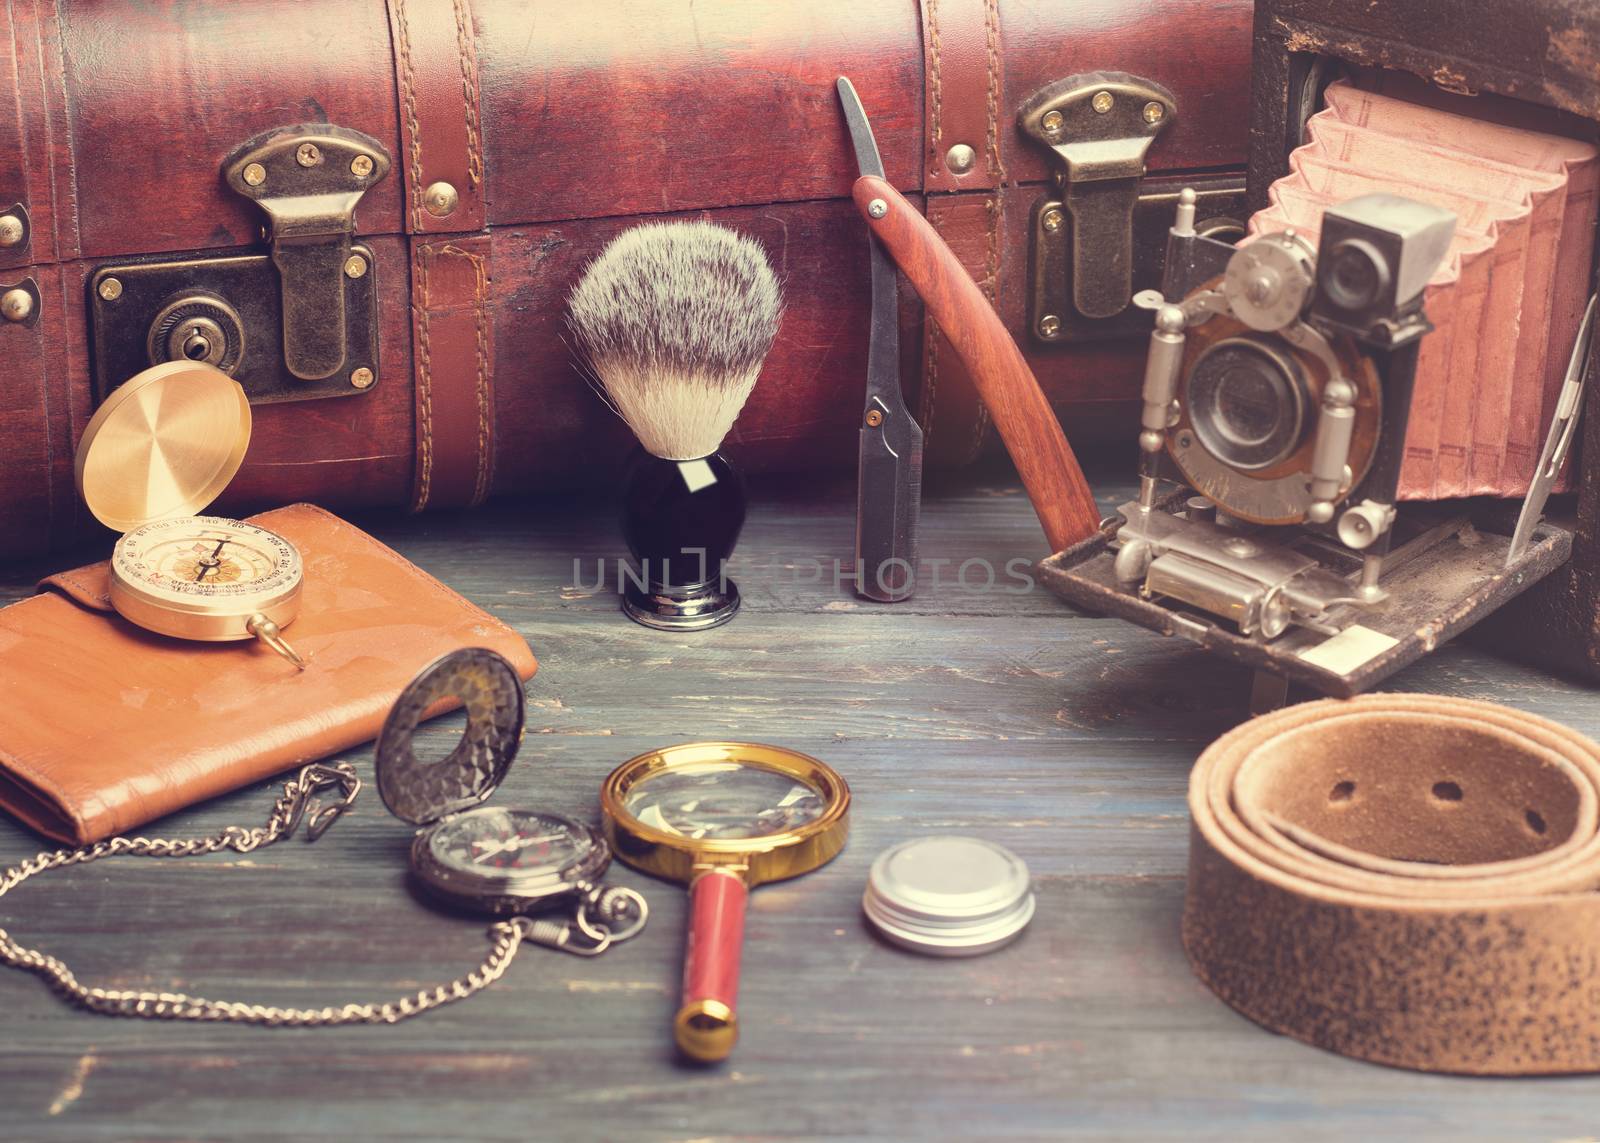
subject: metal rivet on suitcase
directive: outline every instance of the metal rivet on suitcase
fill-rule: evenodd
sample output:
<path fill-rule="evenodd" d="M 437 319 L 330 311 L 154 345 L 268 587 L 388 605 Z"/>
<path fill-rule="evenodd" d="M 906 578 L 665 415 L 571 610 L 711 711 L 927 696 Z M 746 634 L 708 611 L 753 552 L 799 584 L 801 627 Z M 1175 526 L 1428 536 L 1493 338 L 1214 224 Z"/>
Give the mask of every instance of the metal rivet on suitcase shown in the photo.
<path fill-rule="evenodd" d="M 431 184 L 426 190 L 424 196 L 424 205 L 429 214 L 435 217 L 446 217 L 454 212 L 459 202 L 459 193 L 450 183 L 441 181 Z"/>
<path fill-rule="evenodd" d="M 974 149 L 966 144 L 956 144 L 949 149 L 946 156 L 946 164 L 953 173 L 965 173 L 973 168 L 976 156 Z"/>
<path fill-rule="evenodd" d="M 34 297 L 30 291 L 21 287 L 16 287 L 0 295 L 0 315 L 10 322 L 19 323 L 27 321 L 33 314 L 35 308 Z"/>

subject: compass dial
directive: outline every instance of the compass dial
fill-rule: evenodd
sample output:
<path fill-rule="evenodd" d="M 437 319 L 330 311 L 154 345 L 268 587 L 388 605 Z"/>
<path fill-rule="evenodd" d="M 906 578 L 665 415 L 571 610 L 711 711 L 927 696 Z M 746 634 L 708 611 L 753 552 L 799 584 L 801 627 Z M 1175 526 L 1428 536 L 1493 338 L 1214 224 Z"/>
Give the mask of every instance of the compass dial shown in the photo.
<path fill-rule="evenodd" d="M 160 634 L 205 641 L 231 641 L 259 636 L 284 655 L 276 631 L 292 622 L 298 613 L 303 561 L 290 541 L 257 525 L 216 516 L 173 517 L 150 523 L 124 535 L 114 549 L 110 566 L 110 599 L 116 610 L 130 621 Z"/>
<path fill-rule="evenodd" d="M 472 876 L 486 876 L 543 871 L 557 872 L 588 856 L 594 845 L 591 834 L 574 822 L 556 816 L 535 812 L 489 808 L 466 812 L 437 826 L 429 835 L 427 844 L 433 859 L 450 870 Z"/>
<path fill-rule="evenodd" d="M 115 574 L 126 583 L 182 600 L 245 600 L 278 593 L 300 583 L 300 558 L 291 544 L 276 534 L 251 524 L 217 517 L 198 516 L 159 521 L 130 532 L 117 545 L 113 560 Z"/>

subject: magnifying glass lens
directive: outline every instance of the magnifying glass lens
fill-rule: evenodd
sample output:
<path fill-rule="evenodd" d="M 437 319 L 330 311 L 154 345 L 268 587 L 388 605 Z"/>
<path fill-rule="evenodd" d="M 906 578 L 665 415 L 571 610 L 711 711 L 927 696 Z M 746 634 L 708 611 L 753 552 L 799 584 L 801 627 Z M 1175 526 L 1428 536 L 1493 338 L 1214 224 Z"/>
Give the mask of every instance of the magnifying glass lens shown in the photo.
<path fill-rule="evenodd" d="M 737 1038 L 736 1004 L 746 901 L 750 886 L 804 874 L 833 858 L 845 844 L 850 793 L 843 779 L 821 761 L 792 750 L 759 744 L 720 742 L 687 744 L 648 752 L 620 765 L 603 783 L 601 799 L 607 834 L 617 855 L 636 868 L 689 883 L 690 901 L 683 983 L 683 1001 L 673 1024 L 680 1049 L 693 1060 L 712 1061 L 727 1058 Z"/>
<path fill-rule="evenodd" d="M 623 808 L 640 824 L 679 837 L 700 840 L 751 839 L 789 832 L 823 817 L 829 804 L 818 790 L 790 775 L 739 762 L 707 762 L 674 766 L 643 777 L 624 795 Z"/>

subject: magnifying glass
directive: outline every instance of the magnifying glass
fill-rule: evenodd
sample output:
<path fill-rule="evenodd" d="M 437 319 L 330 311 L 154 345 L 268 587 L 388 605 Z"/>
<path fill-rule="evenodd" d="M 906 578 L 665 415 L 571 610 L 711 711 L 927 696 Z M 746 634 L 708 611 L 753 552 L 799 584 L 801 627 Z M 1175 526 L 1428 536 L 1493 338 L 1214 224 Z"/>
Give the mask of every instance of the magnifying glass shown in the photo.
<path fill-rule="evenodd" d="M 842 778 L 822 762 L 803 754 L 774 746 L 720 742 L 682 745 L 649 752 L 623 763 L 603 783 L 601 798 L 604 830 L 616 856 L 640 870 L 690 885 L 690 905 L 681 1006 L 674 1023 L 677 1044 L 686 1055 L 701 1062 L 726 1059 L 737 1040 L 736 1003 L 746 904 L 750 887 L 800 875 L 824 865 L 844 847 L 848 829 L 849 789 Z"/>

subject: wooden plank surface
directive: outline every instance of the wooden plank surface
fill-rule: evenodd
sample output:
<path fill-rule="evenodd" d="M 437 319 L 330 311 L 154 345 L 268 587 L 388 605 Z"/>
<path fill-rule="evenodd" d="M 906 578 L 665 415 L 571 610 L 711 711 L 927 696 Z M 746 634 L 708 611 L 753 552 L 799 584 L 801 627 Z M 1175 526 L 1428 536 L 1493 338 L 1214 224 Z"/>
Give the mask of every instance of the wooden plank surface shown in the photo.
<path fill-rule="evenodd" d="M 613 878 L 647 892 L 654 914 L 645 934 L 593 961 L 529 947 L 492 992 L 394 1027 L 282 1030 L 105 1019 L 71 1010 L 30 975 L 0 971 L 0 1137 L 9 1140 L 337 1139 L 907 1139 L 1554 1140 L 1592 1137 L 1600 1127 L 1600 1079 L 1489 1081 L 1412 1074 L 1351 1061 L 1263 1032 L 1215 1000 L 1190 974 L 1177 938 L 1187 851 L 1186 774 L 1200 748 L 1243 716 L 1247 673 L 1123 622 L 1087 617 L 1005 576 L 1005 564 L 1045 554 L 1035 514 L 1012 484 L 968 484 L 929 490 L 921 554 L 952 562 L 907 605 L 860 604 L 813 563 L 849 562 L 854 510 L 849 488 L 758 491 L 735 571 L 747 602 L 733 625 L 701 635 L 662 635 L 627 623 L 594 572 L 619 546 L 607 510 L 588 504 L 503 505 L 467 517 L 364 517 L 359 523 L 525 633 L 544 664 L 530 687 L 530 734 L 496 802 L 592 816 L 600 781 L 617 762 L 654 745 L 723 735 L 776 742 L 814 753 L 844 772 L 857 796 L 850 845 L 830 866 L 801 880 L 759 888 L 752 897 L 738 1050 L 726 1066 L 699 1069 L 675 1061 L 670 1040 L 684 907 L 681 891 L 617 866 Z M 293 1006 L 385 999 L 465 972 L 487 948 L 479 923 L 433 912 L 407 894 L 403 874 L 409 834 L 368 789 L 358 810 L 312 847 L 295 840 L 249 855 L 166 862 L 124 859 L 42 876 L 0 901 L 0 923 L 20 940 L 64 957 L 85 981 Z M 919 958 L 874 940 L 859 917 L 859 896 L 873 855 L 904 837 L 955 831 L 993 838 L 1022 854 L 1035 876 L 1039 911 L 1020 943 L 965 962 Z M 1453 645 L 1396 677 L 1392 686 L 1507 701 L 1600 735 L 1592 690 Z M 146 832 L 170 837 L 261 822 L 276 790 L 265 783 L 173 817 Z M 0 822 L 0 861 L 10 864 L 42 848 L 36 836 Z M 26 595 L 35 567 L 3 572 L 0 599 Z M 1130 492 L 1101 481 L 1107 504 Z M 369 755 L 348 756 L 370 776 Z"/>

